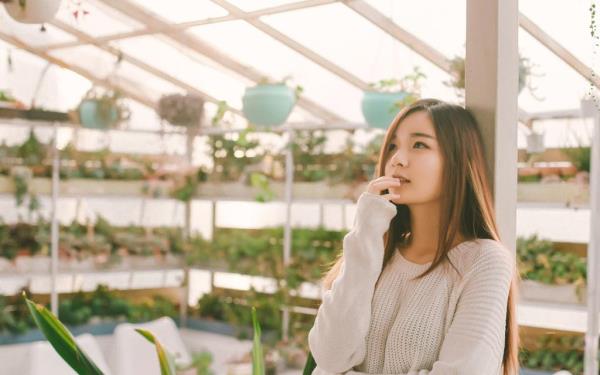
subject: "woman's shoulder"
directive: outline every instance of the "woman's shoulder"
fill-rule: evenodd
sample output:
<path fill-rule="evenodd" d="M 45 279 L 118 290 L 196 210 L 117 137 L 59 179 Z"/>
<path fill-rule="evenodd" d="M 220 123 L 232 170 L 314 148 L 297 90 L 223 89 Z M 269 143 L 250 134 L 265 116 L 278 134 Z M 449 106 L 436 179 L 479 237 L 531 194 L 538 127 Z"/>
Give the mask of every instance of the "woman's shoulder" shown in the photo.
<path fill-rule="evenodd" d="M 461 271 L 463 275 L 479 269 L 498 268 L 511 269 L 515 267 L 515 259 L 512 251 L 507 248 L 503 243 L 492 239 L 478 238 L 472 240 L 466 241 L 461 244 L 455 249 L 459 251 L 451 251 L 449 256 L 452 261 Z"/>

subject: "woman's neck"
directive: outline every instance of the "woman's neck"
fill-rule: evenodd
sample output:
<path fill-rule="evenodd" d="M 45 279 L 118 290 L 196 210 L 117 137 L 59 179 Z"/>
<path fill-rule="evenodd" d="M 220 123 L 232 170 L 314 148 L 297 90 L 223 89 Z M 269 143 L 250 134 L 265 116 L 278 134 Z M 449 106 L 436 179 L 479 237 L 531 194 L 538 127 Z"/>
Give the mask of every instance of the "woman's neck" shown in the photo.
<path fill-rule="evenodd" d="M 409 205 L 410 214 L 411 232 L 406 244 L 401 247 L 401 252 L 404 258 L 412 262 L 422 264 L 430 262 L 435 258 L 438 245 L 440 214 L 440 206 L 439 201 L 421 205 Z M 452 246 L 455 246 L 463 241 L 463 237 L 459 233 Z"/>

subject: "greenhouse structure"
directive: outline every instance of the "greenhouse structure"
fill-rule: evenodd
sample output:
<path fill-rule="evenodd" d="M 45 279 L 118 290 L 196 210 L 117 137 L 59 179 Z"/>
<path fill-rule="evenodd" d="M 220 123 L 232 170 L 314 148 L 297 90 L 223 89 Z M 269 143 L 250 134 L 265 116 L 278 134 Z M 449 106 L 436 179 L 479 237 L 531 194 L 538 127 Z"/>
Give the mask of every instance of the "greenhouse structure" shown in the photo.
<path fill-rule="evenodd" d="M 596 1 L 472 0 L 424 1 L 371 0 L 0 0 L 0 374 L 285 374 L 333 374 L 313 358 L 308 336 L 325 306 L 325 278 L 360 219 L 358 200 L 372 191 L 382 147 L 387 145 L 386 132 L 406 107 L 420 99 L 433 98 L 466 108 L 477 122 L 482 138 L 495 218 L 502 243 L 515 260 L 519 374 L 599 374 L 600 304 L 600 89 Z M 365 362 L 343 373 L 365 375 L 372 353 L 367 349 Z M 447 374 L 435 365 L 401 375 Z M 457 359 L 453 373 L 482 374 L 463 367 Z"/>

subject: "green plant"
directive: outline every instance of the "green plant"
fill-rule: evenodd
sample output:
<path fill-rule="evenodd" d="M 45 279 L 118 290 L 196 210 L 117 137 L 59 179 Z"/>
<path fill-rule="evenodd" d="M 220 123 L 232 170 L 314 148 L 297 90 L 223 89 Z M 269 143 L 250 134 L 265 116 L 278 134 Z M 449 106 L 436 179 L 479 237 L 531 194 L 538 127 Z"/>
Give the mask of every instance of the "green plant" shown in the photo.
<path fill-rule="evenodd" d="M 28 308 L 24 300 L 19 296 L 0 296 L 0 333 L 20 334 L 24 333 L 29 329 L 35 325 L 31 316 L 28 311 Z"/>
<path fill-rule="evenodd" d="M 184 126 L 190 128 L 199 126 L 204 112 L 204 100 L 200 97 L 194 95 L 170 94 L 161 97 L 158 103 L 157 112 L 160 117 L 173 125 Z"/>
<path fill-rule="evenodd" d="M 176 368 L 174 359 L 172 355 L 166 351 L 160 343 L 150 331 L 143 329 L 134 329 L 150 342 L 155 345 L 156 350 L 160 365 L 161 375 L 176 375 Z"/>
<path fill-rule="evenodd" d="M 260 162 L 264 150 L 257 140 L 250 140 L 248 136 L 252 129 L 248 128 L 238 133 L 226 134 L 213 134 L 208 136 L 209 151 L 208 156 L 213 159 L 213 172 L 209 178 L 219 181 L 237 181 L 244 173 L 245 169 L 249 166 Z"/>
<path fill-rule="evenodd" d="M 17 207 L 20 207 L 24 202 L 26 196 L 29 192 L 29 188 L 27 178 L 24 176 L 16 173 L 13 177 L 13 181 L 15 188 L 15 198 Z"/>
<path fill-rule="evenodd" d="M 8 91 L 4 90 L 0 90 L 0 102 L 12 102 L 16 100 Z"/>
<path fill-rule="evenodd" d="M 40 165 L 46 157 L 47 153 L 47 148 L 44 144 L 40 142 L 36 136 L 32 128 L 26 141 L 18 147 L 17 152 L 17 156 L 23 159 L 24 163 L 29 166 L 36 165 Z"/>
<path fill-rule="evenodd" d="M 426 75 L 421 71 L 419 67 L 415 66 L 412 72 L 398 79 L 394 78 L 390 79 L 385 79 L 369 84 L 370 90 L 381 92 L 403 92 L 407 94 L 403 99 L 396 103 L 397 107 L 401 108 L 412 103 L 420 98 L 421 80 L 426 78 Z"/>
<path fill-rule="evenodd" d="M 265 375 L 265 367 L 263 350 L 261 342 L 261 330 L 260 325 L 256 316 L 256 308 L 252 305 L 252 320 L 254 332 L 253 340 L 252 357 L 252 361 L 253 375 Z"/>
<path fill-rule="evenodd" d="M 76 343 L 73 337 L 66 327 L 49 311 L 44 306 L 37 304 L 30 300 L 23 293 L 23 297 L 26 301 L 30 312 L 33 317 L 35 322 L 46 338 L 56 351 L 71 368 L 81 375 L 85 374 L 94 375 L 104 374 Z"/>
<path fill-rule="evenodd" d="M 562 151 L 566 154 L 578 171 L 583 171 L 590 172 L 591 164 L 591 147 L 587 146 L 579 146 L 572 148 L 566 148 Z"/>
<path fill-rule="evenodd" d="M 523 279 L 535 280 L 547 284 L 556 284 L 560 285 L 569 284 L 576 284 L 579 294 L 585 285 L 587 269 L 586 266 L 586 259 L 575 254 L 554 250 L 552 242 L 545 240 L 538 239 L 536 234 L 526 238 L 520 237 L 517 240 L 517 246 L 518 266 L 520 274 Z"/>
<path fill-rule="evenodd" d="M 358 147 L 351 136 L 348 137 L 344 148 L 340 153 L 333 155 L 333 159 L 331 164 L 330 179 L 331 183 L 346 183 L 355 184 L 364 182 L 369 180 L 373 177 L 381 143 L 383 139 L 383 134 L 380 134 L 370 141 L 367 145 L 360 149 Z"/>
<path fill-rule="evenodd" d="M 548 334 L 539 337 L 532 348 L 522 348 L 519 353 L 519 361 L 526 368 L 550 371 L 567 370 L 576 375 L 581 375 L 583 372 L 583 361 L 584 339 L 583 335 L 560 335 Z"/>
<path fill-rule="evenodd" d="M 450 68 L 453 80 L 446 82 L 446 85 L 452 86 L 461 91 L 465 89 L 465 59 L 460 56 L 456 56 L 450 60 Z M 518 84 L 518 91 L 521 92 L 523 88 L 528 87 L 534 97 L 535 90 L 530 81 L 530 79 L 534 65 L 530 61 L 530 59 L 523 57 L 519 57 Z"/>
<path fill-rule="evenodd" d="M 212 364 L 213 358 L 212 353 L 208 351 L 204 351 L 199 353 L 192 353 L 192 361 L 189 366 L 181 369 L 183 370 L 192 369 L 196 369 L 196 375 L 215 375 L 213 371 L 210 368 L 211 362 Z"/>
<path fill-rule="evenodd" d="M 292 81 L 292 76 L 288 75 L 283 78 L 284 79 L 278 80 L 274 80 L 270 78 L 266 77 L 262 77 L 257 84 L 258 85 L 284 85 L 292 87 L 294 91 L 294 93 L 296 100 L 298 100 L 303 92 L 304 91 L 303 87 L 299 85 L 293 86 L 290 83 L 291 79 Z"/>
<path fill-rule="evenodd" d="M 251 186 L 258 189 L 260 191 L 255 195 L 255 200 L 259 202 L 267 202 L 271 200 L 275 197 L 275 193 L 270 189 L 269 185 L 269 181 L 268 177 L 261 173 L 253 172 L 250 176 Z"/>
<path fill-rule="evenodd" d="M 43 306 L 35 303 L 27 298 L 25 293 L 23 293 L 23 298 L 26 302 L 31 315 L 35 322 L 46 338 L 56 351 L 70 367 L 80 375 L 102 375 L 103 373 L 78 345 L 69 330 L 48 310 Z M 139 334 L 155 345 L 159 361 L 161 371 L 161 375 L 175 375 L 175 363 L 172 356 L 167 352 L 151 332 L 141 329 L 135 329 Z"/>
<path fill-rule="evenodd" d="M 197 189 L 198 185 L 198 180 L 196 174 L 189 175 L 185 175 L 182 180 L 174 189 L 171 193 L 171 196 L 176 199 L 183 202 L 187 202 L 191 201 Z"/>
<path fill-rule="evenodd" d="M 292 144 L 292 150 L 295 168 L 294 179 L 297 181 L 320 181 L 325 179 L 327 175 L 327 171 L 324 167 L 321 161 L 325 159 L 324 151 L 327 139 L 323 130 L 301 130 L 295 132 Z"/>
<path fill-rule="evenodd" d="M 101 90 L 96 87 L 92 87 L 84 96 L 80 104 L 86 101 L 95 101 L 97 104 L 97 113 L 101 121 L 111 127 L 113 127 L 119 123 L 128 120 L 131 114 L 129 108 L 126 104 L 122 92 L 118 90 Z"/>

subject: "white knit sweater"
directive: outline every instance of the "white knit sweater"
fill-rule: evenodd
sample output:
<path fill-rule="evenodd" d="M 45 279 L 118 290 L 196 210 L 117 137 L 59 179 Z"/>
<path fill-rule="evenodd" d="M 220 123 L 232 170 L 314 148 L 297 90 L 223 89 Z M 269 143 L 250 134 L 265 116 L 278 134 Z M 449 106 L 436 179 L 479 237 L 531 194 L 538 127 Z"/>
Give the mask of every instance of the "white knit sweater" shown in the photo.
<path fill-rule="evenodd" d="M 451 266 L 441 266 L 424 278 L 412 281 L 408 279 L 427 269 L 430 263 L 422 265 L 410 262 L 397 252 L 381 273 L 384 250 L 383 236 L 396 212 L 395 205 L 379 195 L 364 192 L 359 198 L 353 228 L 344 238 L 342 270 L 328 291 L 322 290 L 322 302 L 308 337 L 309 346 L 317 366 L 311 375 L 354 374 L 444 375 L 501 375 L 505 335 L 505 321 L 509 286 L 515 267 L 514 257 L 501 243 L 487 239 L 480 239 L 464 242 L 450 250 L 449 257 L 460 275 Z"/>

